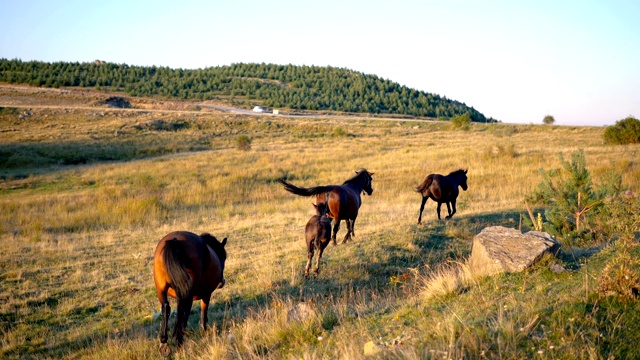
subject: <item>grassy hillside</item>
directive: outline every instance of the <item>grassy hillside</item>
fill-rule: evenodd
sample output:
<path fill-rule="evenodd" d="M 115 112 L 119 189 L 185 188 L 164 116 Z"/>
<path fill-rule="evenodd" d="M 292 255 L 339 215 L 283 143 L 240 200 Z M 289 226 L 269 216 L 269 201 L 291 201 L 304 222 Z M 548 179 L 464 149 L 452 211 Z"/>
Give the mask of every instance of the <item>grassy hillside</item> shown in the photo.
<path fill-rule="evenodd" d="M 601 128 L 489 124 L 472 124 L 467 131 L 453 130 L 448 123 L 355 118 L 294 119 L 275 117 L 243 117 L 207 112 L 167 110 L 140 112 L 102 108 L 88 110 L 76 104 L 85 102 L 80 98 L 60 107 L 3 108 L 0 114 L 0 358 L 121 358 L 142 359 L 158 357 L 159 306 L 152 280 L 152 256 L 157 240 L 172 230 L 186 230 L 229 238 L 225 288 L 214 292 L 209 318 L 212 329 L 203 335 L 197 327 L 199 304 L 193 306 L 184 348 L 173 356 L 178 359 L 364 358 L 364 345 L 373 340 L 379 351 L 373 358 L 636 358 L 640 321 L 638 300 L 615 296 L 603 275 L 630 268 L 637 273 L 638 243 L 618 236 L 581 248 L 565 248 L 561 259 L 547 258 L 527 272 L 486 277 L 461 275 L 475 234 L 490 224 L 518 227 L 525 197 L 541 180 L 538 170 L 559 168 L 558 154 L 584 149 L 589 169 L 596 182 L 611 172 L 622 174 L 625 190 L 640 193 L 640 146 L 604 146 Z M 295 184 L 303 186 L 341 183 L 363 167 L 375 173 L 372 197 L 365 196 L 355 228 L 355 241 L 326 249 L 320 276 L 306 279 L 302 276 L 306 258 L 303 229 L 313 210 L 310 199 L 287 194 L 275 180 L 285 175 Z M 437 221 L 434 203 L 428 201 L 421 226 L 416 226 L 420 197 L 412 190 L 429 173 L 446 173 L 459 168 L 469 168 L 469 190 L 460 194 L 457 213 L 451 221 Z M 312 312 L 306 321 L 287 321 L 287 313 L 303 301 Z M 611 220 L 638 232 L 638 218 L 624 215 Z M 55 93 L 35 93 L 33 103 L 54 103 Z M 250 151 L 238 150 L 236 141 L 241 134 L 252 139 Z M 570 270 L 556 275 L 548 269 L 555 262 Z M 628 206 L 638 208 L 638 200 L 629 200 Z"/>
<path fill-rule="evenodd" d="M 437 118 L 449 118 L 467 113 L 473 121 L 482 122 L 488 121 L 483 114 L 461 102 L 448 99 L 439 95 L 416 90 L 379 77 L 342 68 L 267 64 L 238 64 L 200 69 L 174 69 L 163 67 L 144 67 L 100 62 L 88 63 L 71 63 L 61 62 L 53 63 L 0 59 L 0 82 L 57 88 L 66 87 L 94 88 L 125 92 L 133 96 L 158 96 L 181 99 L 214 100 L 248 108 L 258 105 L 282 109 L 360 113 L 390 114 Z"/>

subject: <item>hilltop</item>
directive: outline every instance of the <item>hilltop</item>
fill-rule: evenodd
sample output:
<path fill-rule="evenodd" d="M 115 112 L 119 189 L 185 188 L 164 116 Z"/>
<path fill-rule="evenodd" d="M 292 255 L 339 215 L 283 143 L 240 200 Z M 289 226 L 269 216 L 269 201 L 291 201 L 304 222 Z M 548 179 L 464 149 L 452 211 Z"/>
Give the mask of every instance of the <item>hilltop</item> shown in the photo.
<path fill-rule="evenodd" d="M 132 96 L 157 96 L 174 99 L 216 100 L 234 106 L 250 108 L 256 105 L 294 110 L 401 115 L 418 117 L 447 119 L 468 113 L 473 122 L 493 121 L 475 109 L 463 103 L 438 95 L 416 90 L 376 76 L 342 68 L 329 67 L 244 63 L 198 69 L 176 69 L 152 66 L 136 66 L 98 61 L 89 63 L 67 62 L 48 62 L 0 59 L 0 82 L 57 88 L 64 87 L 96 88 L 101 90 L 125 92 Z"/>

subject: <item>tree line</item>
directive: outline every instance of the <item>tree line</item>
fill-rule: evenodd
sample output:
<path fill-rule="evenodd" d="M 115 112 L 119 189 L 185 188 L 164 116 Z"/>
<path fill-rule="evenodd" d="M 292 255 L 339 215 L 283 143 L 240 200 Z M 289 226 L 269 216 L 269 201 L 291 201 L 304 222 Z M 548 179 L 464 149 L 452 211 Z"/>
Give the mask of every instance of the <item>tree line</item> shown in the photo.
<path fill-rule="evenodd" d="M 132 96 L 159 96 L 171 98 L 206 100 L 216 99 L 249 106 L 257 104 L 267 107 L 301 110 L 318 110 L 381 114 L 391 114 L 443 118 L 447 118 L 468 114 L 472 121 L 481 122 L 488 121 L 482 113 L 463 103 L 438 95 L 416 90 L 376 76 L 341 68 L 332 67 L 242 63 L 198 69 L 187 69 L 151 66 L 137 66 L 96 61 L 91 63 L 67 62 L 49 62 L 0 59 L 0 82 L 25 84 L 48 87 L 91 87 L 112 91 L 122 91 Z"/>

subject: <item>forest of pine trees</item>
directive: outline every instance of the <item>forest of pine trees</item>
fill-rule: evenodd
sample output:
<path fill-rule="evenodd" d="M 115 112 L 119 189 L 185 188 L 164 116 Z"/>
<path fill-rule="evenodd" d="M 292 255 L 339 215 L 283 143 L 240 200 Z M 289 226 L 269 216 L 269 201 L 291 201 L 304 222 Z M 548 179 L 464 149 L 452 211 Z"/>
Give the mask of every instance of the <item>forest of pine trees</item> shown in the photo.
<path fill-rule="evenodd" d="M 122 91 L 132 96 L 158 96 L 170 98 L 205 100 L 224 99 L 233 103 L 249 106 L 256 104 L 268 107 L 298 110 L 323 110 L 361 113 L 405 115 L 448 119 L 459 115 L 468 114 L 474 122 L 487 122 L 485 116 L 472 107 L 437 95 L 415 90 L 381 78 L 342 68 L 328 67 L 243 63 L 199 69 L 176 69 L 152 66 L 134 66 L 97 61 L 92 63 L 27 61 L 0 59 L 0 82 L 23 84 L 48 87 L 90 87 L 112 91 Z"/>

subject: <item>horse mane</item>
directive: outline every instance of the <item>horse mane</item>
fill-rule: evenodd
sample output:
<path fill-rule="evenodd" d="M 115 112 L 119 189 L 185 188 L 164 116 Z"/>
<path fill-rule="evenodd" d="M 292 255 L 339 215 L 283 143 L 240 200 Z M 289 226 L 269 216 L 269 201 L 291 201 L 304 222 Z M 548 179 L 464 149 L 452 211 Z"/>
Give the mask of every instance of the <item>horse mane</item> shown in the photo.
<path fill-rule="evenodd" d="M 220 261 L 225 261 L 227 256 L 226 251 L 223 244 L 219 242 L 217 238 L 209 233 L 202 233 L 200 236 L 205 242 L 208 246 L 212 248 L 217 255 Z"/>
<path fill-rule="evenodd" d="M 364 168 L 362 168 L 355 173 L 357 174 L 353 176 L 349 179 L 344 182 L 343 185 L 345 185 L 348 183 L 352 183 L 359 179 L 365 174 L 369 174 L 369 172 Z"/>
<path fill-rule="evenodd" d="M 459 169 L 452 172 L 447 175 L 448 177 L 464 175 L 465 174 L 465 170 L 461 169 Z"/>

